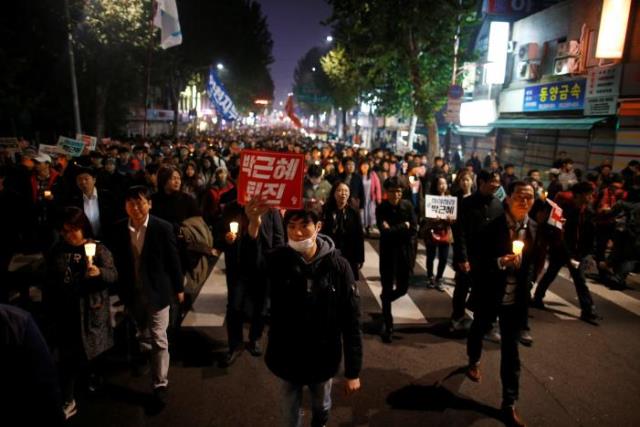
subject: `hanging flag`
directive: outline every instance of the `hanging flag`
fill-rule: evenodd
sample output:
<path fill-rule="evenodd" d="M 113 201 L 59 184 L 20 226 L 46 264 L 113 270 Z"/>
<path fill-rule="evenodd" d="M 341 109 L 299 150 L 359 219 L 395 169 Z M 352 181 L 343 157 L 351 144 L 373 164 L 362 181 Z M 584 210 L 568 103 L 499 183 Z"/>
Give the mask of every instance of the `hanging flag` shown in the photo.
<path fill-rule="evenodd" d="M 165 49 L 182 44 L 182 35 L 178 16 L 178 12 L 175 0 L 156 0 L 156 8 L 153 20 L 154 26 L 161 29 L 161 42 L 160 46 Z"/>
<path fill-rule="evenodd" d="M 293 95 L 289 95 L 285 106 L 285 110 L 287 114 L 287 115 L 291 120 L 293 122 L 294 126 L 298 128 L 302 127 L 302 124 L 300 120 L 296 115 L 294 110 L 293 99 Z"/>
<path fill-rule="evenodd" d="M 233 121 L 240 118 L 232 101 L 218 77 L 214 67 L 210 67 L 209 77 L 207 85 L 207 93 L 217 112 L 225 121 Z"/>

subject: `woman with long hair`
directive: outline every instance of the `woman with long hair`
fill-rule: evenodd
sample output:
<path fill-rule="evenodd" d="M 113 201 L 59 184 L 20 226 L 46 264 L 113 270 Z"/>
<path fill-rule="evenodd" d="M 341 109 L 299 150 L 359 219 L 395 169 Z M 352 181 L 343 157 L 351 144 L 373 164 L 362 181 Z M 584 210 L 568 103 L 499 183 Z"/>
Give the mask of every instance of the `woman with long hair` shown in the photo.
<path fill-rule="evenodd" d="M 443 276 L 447 263 L 449 249 L 451 242 L 451 229 L 449 220 L 427 218 L 426 223 L 426 231 L 424 234 L 427 257 L 426 270 L 427 268 L 427 286 L 431 288 L 435 288 L 440 291 L 444 291 L 443 280 Z M 445 196 L 449 195 L 448 183 L 445 176 L 439 175 L 432 180 L 429 194 L 437 196 Z M 433 273 L 436 251 L 438 255 L 438 267 L 435 279 Z"/>
<path fill-rule="evenodd" d="M 110 320 L 110 310 L 109 287 L 117 281 L 117 273 L 111 253 L 103 244 L 91 241 L 92 234 L 90 222 L 82 210 L 75 207 L 69 207 L 64 210 L 62 227 L 60 231 L 62 239 L 52 250 L 47 258 L 48 280 L 44 289 L 43 301 L 53 321 L 55 341 L 59 350 L 61 381 L 64 400 L 64 411 L 67 419 L 77 412 L 74 394 L 75 382 L 81 373 L 96 372 L 96 358 L 113 346 L 113 332 Z M 85 243 L 95 243 L 95 255 L 86 254 Z M 89 374 L 89 387 L 96 387 L 95 374 Z"/>
<path fill-rule="evenodd" d="M 349 202 L 350 196 L 350 190 L 348 185 L 341 181 L 337 181 L 333 186 L 323 210 L 322 233 L 330 237 L 349 263 L 353 272 L 355 280 L 358 280 L 360 268 L 364 262 L 364 236 L 359 212 L 351 206 Z"/>
<path fill-rule="evenodd" d="M 370 164 L 367 159 L 362 159 L 359 166 L 359 172 L 362 178 L 365 197 L 363 208 L 361 211 L 362 217 L 362 223 L 368 236 L 370 232 L 371 227 L 375 226 L 376 222 L 375 213 L 377 206 L 382 202 L 382 194 L 380 182 L 376 173 L 371 170 Z"/>

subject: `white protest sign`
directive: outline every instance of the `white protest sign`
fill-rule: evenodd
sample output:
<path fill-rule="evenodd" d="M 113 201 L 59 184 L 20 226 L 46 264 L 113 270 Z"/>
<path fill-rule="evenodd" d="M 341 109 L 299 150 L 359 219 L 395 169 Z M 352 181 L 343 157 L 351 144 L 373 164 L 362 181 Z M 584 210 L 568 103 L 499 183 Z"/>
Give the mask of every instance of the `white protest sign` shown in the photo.
<path fill-rule="evenodd" d="M 76 140 L 83 141 L 87 149 L 91 151 L 94 151 L 96 147 L 97 143 L 97 137 L 89 136 L 91 135 L 86 135 L 76 134 Z"/>
<path fill-rule="evenodd" d="M 58 140 L 57 146 L 61 148 L 69 155 L 73 157 L 77 157 L 81 156 L 85 146 L 84 142 L 62 136 L 60 136 Z"/>
<path fill-rule="evenodd" d="M 453 220 L 457 219 L 457 197 L 445 196 L 425 195 L 425 202 L 426 218 Z"/>
<path fill-rule="evenodd" d="M 63 148 L 56 145 L 52 145 L 40 144 L 38 148 L 39 155 L 40 154 L 44 154 L 56 156 L 61 155 L 66 155 L 67 153 Z"/>

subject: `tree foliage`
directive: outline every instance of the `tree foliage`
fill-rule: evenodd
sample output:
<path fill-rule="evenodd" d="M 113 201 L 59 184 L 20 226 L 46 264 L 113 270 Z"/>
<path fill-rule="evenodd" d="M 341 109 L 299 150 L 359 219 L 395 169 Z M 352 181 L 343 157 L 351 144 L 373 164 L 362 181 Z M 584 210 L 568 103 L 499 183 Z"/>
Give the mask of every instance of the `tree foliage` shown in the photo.
<path fill-rule="evenodd" d="M 329 78 L 323 69 L 320 61 L 325 51 L 317 46 L 309 50 L 298 62 L 294 72 L 294 80 L 293 91 L 299 106 L 305 114 L 317 114 L 330 109 L 333 104 Z"/>
<path fill-rule="evenodd" d="M 360 88 L 377 106 L 380 111 L 387 114 L 416 114 L 433 128 L 435 114 L 445 104 L 453 70 L 455 36 L 459 25 L 463 42 L 475 20 L 476 0 L 374 0 L 361 1 L 351 0 L 328 0 L 334 10 L 328 22 L 333 28 L 334 37 L 344 48 L 346 57 L 353 66 L 360 81 Z M 468 54 L 464 42 L 459 53 L 462 58 Z M 434 138 L 437 145 L 437 131 Z"/>
<path fill-rule="evenodd" d="M 350 62 L 343 46 L 337 46 L 320 59 L 322 69 L 329 79 L 330 89 L 335 106 L 344 110 L 348 110 L 355 105 L 359 90 L 359 81 L 356 70 L 352 62 Z"/>

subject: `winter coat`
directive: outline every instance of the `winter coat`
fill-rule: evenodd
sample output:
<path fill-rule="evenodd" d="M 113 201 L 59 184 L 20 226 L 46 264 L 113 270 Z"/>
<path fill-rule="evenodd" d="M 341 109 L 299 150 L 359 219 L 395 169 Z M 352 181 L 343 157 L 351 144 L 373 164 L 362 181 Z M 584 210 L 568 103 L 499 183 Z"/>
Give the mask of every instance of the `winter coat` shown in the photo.
<path fill-rule="evenodd" d="M 61 348 L 68 350 L 83 348 L 86 359 L 91 360 L 113 346 L 113 332 L 110 321 L 110 310 L 109 287 L 115 283 L 118 277 L 111 253 L 103 244 L 97 245 L 94 263 L 100 270 L 100 276 L 93 278 L 86 278 L 87 262 L 83 246 L 74 247 L 62 242 L 54 247 L 48 258 L 48 282 L 44 291 L 45 304 L 54 319 L 57 341 Z"/>

